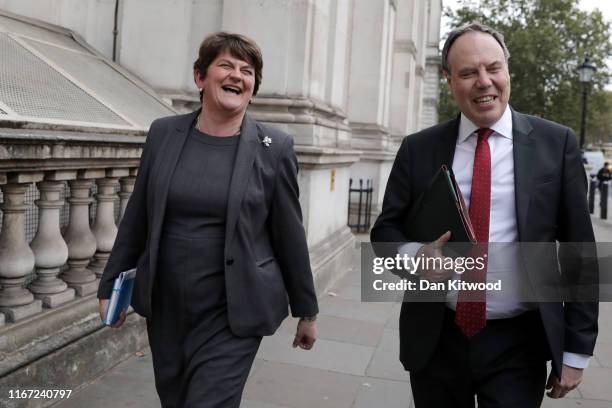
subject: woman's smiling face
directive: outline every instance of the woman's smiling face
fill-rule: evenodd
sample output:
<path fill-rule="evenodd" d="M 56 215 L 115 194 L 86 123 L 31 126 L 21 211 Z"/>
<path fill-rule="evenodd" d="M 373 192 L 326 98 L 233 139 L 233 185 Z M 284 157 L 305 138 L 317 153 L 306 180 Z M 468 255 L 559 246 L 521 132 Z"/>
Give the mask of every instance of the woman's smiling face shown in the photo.
<path fill-rule="evenodd" d="M 212 109 L 229 114 L 243 114 L 246 110 L 253 93 L 255 81 L 255 68 L 248 62 L 235 57 L 226 50 L 219 54 L 215 60 L 210 64 L 204 77 L 196 70 L 195 77 L 196 84 L 203 90 L 203 104 L 208 109 Z"/>

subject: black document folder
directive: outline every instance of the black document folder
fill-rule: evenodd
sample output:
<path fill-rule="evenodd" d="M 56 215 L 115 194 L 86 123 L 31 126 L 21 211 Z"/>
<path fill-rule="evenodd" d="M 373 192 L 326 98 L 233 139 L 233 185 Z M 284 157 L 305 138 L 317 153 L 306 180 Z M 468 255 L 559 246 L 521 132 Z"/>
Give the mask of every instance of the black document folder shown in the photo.
<path fill-rule="evenodd" d="M 407 236 L 413 241 L 428 243 L 436 240 L 447 231 L 451 231 L 450 242 L 476 244 L 476 238 L 461 192 L 455 180 L 452 170 L 443 165 L 437 172 L 431 181 L 427 189 L 422 193 L 409 211 L 405 226 Z"/>

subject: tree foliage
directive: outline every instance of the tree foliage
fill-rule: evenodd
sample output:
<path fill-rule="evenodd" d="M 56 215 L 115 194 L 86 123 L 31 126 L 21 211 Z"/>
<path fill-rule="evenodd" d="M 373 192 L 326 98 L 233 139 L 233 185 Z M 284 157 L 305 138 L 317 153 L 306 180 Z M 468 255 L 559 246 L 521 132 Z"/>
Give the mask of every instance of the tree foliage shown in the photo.
<path fill-rule="evenodd" d="M 510 102 L 511 106 L 521 112 L 539 116 L 564 124 L 578 131 L 581 119 L 582 87 L 579 81 L 577 69 L 587 54 L 597 69 L 588 99 L 587 140 L 612 141 L 611 125 L 612 109 L 610 93 L 604 90 L 610 74 L 605 61 L 612 56 L 611 30 L 610 23 L 605 21 L 600 11 L 586 12 L 578 9 L 578 0 L 482 0 L 478 2 L 471 0 L 460 0 L 460 7 L 454 11 L 446 8 L 444 12 L 450 19 L 452 28 L 475 21 L 489 25 L 503 34 L 510 53 L 509 67 L 512 87 Z M 438 112 L 441 121 L 454 117 L 458 111 L 451 94 L 442 76 Z"/>

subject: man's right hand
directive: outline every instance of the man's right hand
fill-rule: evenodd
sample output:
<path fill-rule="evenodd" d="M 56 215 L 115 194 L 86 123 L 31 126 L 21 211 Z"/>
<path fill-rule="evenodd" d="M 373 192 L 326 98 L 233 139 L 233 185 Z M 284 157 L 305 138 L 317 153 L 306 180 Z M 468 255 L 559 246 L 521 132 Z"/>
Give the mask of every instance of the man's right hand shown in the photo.
<path fill-rule="evenodd" d="M 443 255 L 442 250 L 445 243 L 448 242 L 451 236 L 451 232 L 447 231 L 435 241 L 429 244 L 421 246 L 416 255 L 418 257 L 423 255 L 425 259 L 442 259 L 442 262 L 435 262 L 429 261 L 430 264 L 437 264 L 444 263 L 444 261 L 447 257 Z M 417 272 L 418 275 L 427 280 L 433 282 L 440 282 L 448 280 L 452 276 L 453 272 L 452 270 L 446 270 L 442 268 L 420 268 Z"/>
<path fill-rule="evenodd" d="M 109 300 L 110 299 L 99 299 L 99 312 L 102 322 L 104 322 L 106 318 L 106 311 L 108 306 Z M 124 322 L 126 319 L 126 314 L 125 312 L 121 312 L 121 314 L 119 318 L 116 323 L 111 326 L 111 327 L 115 328 L 119 328 Z"/>

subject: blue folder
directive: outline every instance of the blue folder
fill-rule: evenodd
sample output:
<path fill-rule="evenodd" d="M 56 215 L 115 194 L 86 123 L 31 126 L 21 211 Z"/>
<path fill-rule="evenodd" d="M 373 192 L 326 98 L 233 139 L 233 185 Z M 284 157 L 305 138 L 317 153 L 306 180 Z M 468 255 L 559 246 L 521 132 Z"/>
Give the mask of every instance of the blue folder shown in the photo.
<path fill-rule="evenodd" d="M 136 275 L 136 268 L 134 268 L 120 273 L 118 277 L 115 279 L 112 294 L 106 310 L 106 318 L 104 322 L 107 326 L 110 326 L 117 322 L 120 317 L 122 311 L 126 312 L 130 304 L 131 300 L 135 277 Z"/>

